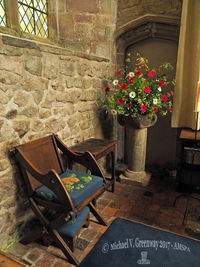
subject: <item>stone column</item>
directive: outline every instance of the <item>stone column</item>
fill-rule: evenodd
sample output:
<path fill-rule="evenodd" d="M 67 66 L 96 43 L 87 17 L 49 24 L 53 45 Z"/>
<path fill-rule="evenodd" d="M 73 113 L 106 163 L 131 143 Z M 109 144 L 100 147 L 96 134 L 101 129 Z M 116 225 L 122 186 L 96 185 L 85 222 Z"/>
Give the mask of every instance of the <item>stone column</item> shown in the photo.
<path fill-rule="evenodd" d="M 148 184 L 151 174 L 145 171 L 146 152 L 147 132 L 147 128 L 152 126 L 157 122 L 157 117 L 151 122 L 146 115 L 141 117 L 141 119 L 137 118 L 128 117 L 124 117 L 124 125 L 126 128 L 126 150 L 128 163 L 128 167 L 120 177 L 121 182 L 125 182 L 132 183 L 144 186 Z"/>

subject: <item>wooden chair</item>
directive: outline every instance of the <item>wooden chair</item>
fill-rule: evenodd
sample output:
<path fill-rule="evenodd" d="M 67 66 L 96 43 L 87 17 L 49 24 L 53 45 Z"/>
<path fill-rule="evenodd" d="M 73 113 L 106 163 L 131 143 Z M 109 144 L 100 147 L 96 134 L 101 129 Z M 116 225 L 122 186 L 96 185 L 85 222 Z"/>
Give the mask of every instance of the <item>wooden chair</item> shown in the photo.
<path fill-rule="evenodd" d="M 97 197 L 104 192 L 106 185 L 106 180 L 100 167 L 91 153 L 87 151 L 83 155 L 79 155 L 71 151 L 55 134 L 50 135 L 15 147 L 14 152 L 20 167 L 21 171 L 26 183 L 30 205 L 33 211 L 42 224 L 42 228 L 31 234 L 27 237 L 23 239 L 23 243 L 29 243 L 42 237 L 47 245 L 55 241 L 71 263 L 78 265 L 78 262 L 73 253 L 76 238 L 81 226 L 88 223 L 89 213 L 90 211 L 102 225 L 107 225 L 106 221 L 102 217 L 97 210 L 94 204 Z M 65 170 L 62 155 L 82 165 L 91 171 L 91 174 L 70 170 Z"/>

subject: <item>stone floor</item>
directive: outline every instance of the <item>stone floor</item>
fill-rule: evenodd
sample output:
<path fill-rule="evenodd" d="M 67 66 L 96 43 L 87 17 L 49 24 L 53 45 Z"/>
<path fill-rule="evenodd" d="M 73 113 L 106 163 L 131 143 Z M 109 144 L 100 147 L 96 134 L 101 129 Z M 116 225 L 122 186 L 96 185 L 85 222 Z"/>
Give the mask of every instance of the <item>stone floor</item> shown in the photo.
<path fill-rule="evenodd" d="M 187 198 L 179 198 L 174 208 L 173 201 L 179 193 L 175 191 L 175 179 L 172 177 L 152 177 L 150 184 L 144 188 L 132 185 L 122 184 L 119 182 L 116 183 L 116 188 L 114 193 L 106 192 L 98 199 L 97 204 L 98 208 L 110 224 L 116 217 L 122 217 L 127 219 L 141 222 L 171 231 L 179 234 L 188 236 L 187 226 L 189 221 L 190 222 L 200 225 L 200 201 L 193 199 L 189 199 L 189 209 L 185 221 L 185 225 L 182 224 L 185 208 L 187 204 Z M 51 246 L 45 247 L 37 243 L 33 243 L 25 246 L 19 243 L 7 252 L 36 267 L 63 267 L 74 266 L 69 264 L 62 252 L 58 248 Z M 75 254 L 80 262 L 89 252 L 107 228 L 97 224 L 94 218 L 91 218 L 91 222 L 89 228 L 81 230 L 79 237 Z M 195 237 L 198 238 L 197 234 Z"/>

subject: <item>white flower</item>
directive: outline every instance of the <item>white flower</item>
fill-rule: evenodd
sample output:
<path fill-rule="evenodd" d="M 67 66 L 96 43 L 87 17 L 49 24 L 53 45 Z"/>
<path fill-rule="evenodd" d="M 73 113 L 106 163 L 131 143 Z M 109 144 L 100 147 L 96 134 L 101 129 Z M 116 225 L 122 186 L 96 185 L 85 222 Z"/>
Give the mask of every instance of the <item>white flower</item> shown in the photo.
<path fill-rule="evenodd" d="M 159 86 L 158 89 L 161 93 L 162 89 L 161 86 L 160 88 Z"/>
<path fill-rule="evenodd" d="M 118 85 L 119 81 L 118 80 L 114 80 L 113 83 L 113 85 L 116 85 L 114 86 Z"/>
<path fill-rule="evenodd" d="M 129 72 L 128 75 L 130 77 L 134 77 L 135 76 L 134 72 Z"/>
<path fill-rule="evenodd" d="M 158 103 L 158 99 L 154 98 L 153 100 L 153 104 L 156 105 Z"/>
<path fill-rule="evenodd" d="M 131 98 L 135 98 L 136 94 L 136 93 L 132 91 L 132 92 L 129 93 L 129 97 Z"/>
<path fill-rule="evenodd" d="M 117 115 L 117 111 L 114 109 L 112 109 L 111 112 L 112 115 Z"/>

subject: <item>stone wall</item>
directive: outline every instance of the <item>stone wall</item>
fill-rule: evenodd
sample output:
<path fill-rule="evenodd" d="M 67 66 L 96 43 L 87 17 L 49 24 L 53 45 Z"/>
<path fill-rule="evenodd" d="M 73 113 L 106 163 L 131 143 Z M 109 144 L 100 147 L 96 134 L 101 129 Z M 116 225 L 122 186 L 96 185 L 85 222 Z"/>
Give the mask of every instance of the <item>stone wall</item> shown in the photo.
<path fill-rule="evenodd" d="M 17 240 L 25 230 L 26 224 L 32 214 L 27 206 L 24 188 L 24 183 L 13 160 L 8 155 L 9 149 L 18 144 L 26 142 L 55 132 L 68 146 L 88 138 L 103 135 L 103 131 L 97 111 L 96 102 L 96 92 L 104 87 L 104 81 L 110 75 L 110 71 L 113 67 L 114 51 L 113 33 L 115 25 L 116 0 L 105 0 L 83 1 L 76 0 L 60 1 L 52 0 L 50 7 L 51 26 L 53 29 L 53 14 L 55 14 L 56 37 L 58 41 L 53 45 L 53 40 L 43 40 L 39 38 L 29 36 L 25 39 L 23 34 L 16 31 L 12 36 L 12 30 L 0 27 L 0 81 L 0 248 L 4 249 Z"/>
<path fill-rule="evenodd" d="M 117 1 L 115 0 L 71 0 L 57 1 L 59 16 L 55 13 L 55 7 L 52 12 L 53 17 L 57 18 L 57 25 L 52 27 L 57 30 L 57 38 L 61 41 L 62 45 L 69 47 L 75 48 L 88 53 L 97 55 L 102 56 L 110 57 L 110 53 L 112 53 L 112 48 L 109 44 L 113 42 L 113 32 L 115 28 L 115 22 L 117 10 Z"/>
<path fill-rule="evenodd" d="M 179 17 L 181 16 L 181 12 L 182 2 L 181 0 L 129 0 L 123 1 L 125 0 L 119 0 L 118 3 L 117 21 L 117 25 L 116 28 L 119 29 L 125 25 L 128 24 L 135 19 L 141 16 L 148 15 L 146 14 L 164 15 L 168 16 Z"/>

